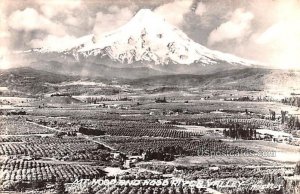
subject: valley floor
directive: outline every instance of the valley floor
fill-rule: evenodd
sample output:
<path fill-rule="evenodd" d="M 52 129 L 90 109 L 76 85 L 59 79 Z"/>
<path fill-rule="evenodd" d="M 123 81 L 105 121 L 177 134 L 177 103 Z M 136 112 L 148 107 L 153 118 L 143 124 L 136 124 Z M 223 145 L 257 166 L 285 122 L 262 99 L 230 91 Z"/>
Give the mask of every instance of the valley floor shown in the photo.
<path fill-rule="evenodd" d="M 0 189 L 4 192 L 13 191 L 36 191 L 43 190 L 51 193 L 63 189 L 72 193 L 88 190 L 97 193 L 149 193 L 158 191 L 162 193 L 233 193 L 237 191 L 242 191 L 264 193 L 267 189 L 271 191 L 287 189 L 282 181 L 286 177 L 291 177 L 296 173 L 295 165 L 300 159 L 299 139 L 296 132 L 290 128 L 287 117 L 286 123 L 281 123 L 280 110 L 288 110 L 291 114 L 297 112 L 297 107 L 285 105 L 278 102 L 234 101 L 227 101 L 215 99 L 194 99 L 190 96 L 185 100 L 183 95 L 175 100 L 167 96 L 166 101 L 158 102 L 157 98 L 164 99 L 160 97 L 147 96 L 126 100 L 87 102 L 83 98 L 73 97 L 80 100 L 74 100 L 69 97 L 48 97 L 26 101 L 17 99 L 7 107 L 2 105 L 0 120 L 0 165 L 1 185 Z M 118 182 L 111 185 L 104 185 L 100 182 L 104 180 L 114 180 L 117 176 Z M 186 181 L 196 181 L 195 185 L 171 182 L 175 179 Z M 142 183 L 129 183 L 133 180 L 150 181 L 154 185 L 141 185 Z M 273 119 L 268 111 L 273 109 L 276 114 Z M 167 181 L 163 187 L 159 181 Z M 88 181 L 99 181 L 93 185 Z"/>

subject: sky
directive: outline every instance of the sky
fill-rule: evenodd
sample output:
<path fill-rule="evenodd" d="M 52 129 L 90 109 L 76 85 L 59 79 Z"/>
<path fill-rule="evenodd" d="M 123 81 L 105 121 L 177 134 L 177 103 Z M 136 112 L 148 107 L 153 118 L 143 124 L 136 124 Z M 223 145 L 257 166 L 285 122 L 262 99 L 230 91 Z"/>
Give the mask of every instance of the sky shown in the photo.
<path fill-rule="evenodd" d="M 77 38 L 85 35 L 94 34 L 98 37 L 123 25 L 127 22 L 142 8 L 150 9 L 187 34 L 190 38 L 208 48 L 236 55 L 244 58 L 261 62 L 271 67 L 287 69 L 300 69 L 300 0 L 83 0 L 0 0 L 0 68 L 14 67 L 13 59 L 8 57 L 10 52 L 45 46 L 53 46 L 68 45 Z"/>

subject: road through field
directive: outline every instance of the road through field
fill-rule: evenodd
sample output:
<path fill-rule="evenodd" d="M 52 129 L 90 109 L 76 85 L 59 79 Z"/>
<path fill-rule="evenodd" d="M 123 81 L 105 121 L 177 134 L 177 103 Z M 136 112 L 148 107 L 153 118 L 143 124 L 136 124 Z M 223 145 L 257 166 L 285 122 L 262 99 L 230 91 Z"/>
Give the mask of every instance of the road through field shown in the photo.
<path fill-rule="evenodd" d="M 93 137 L 91 137 L 87 135 L 82 134 L 82 138 L 83 137 L 88 140 L 91 141 L 96 142 L 94 143 L 100 144 L 112 150 L 117 150 L 104 142 L 99 140 L 94 140 Z"/>
<path fill-rule="evenodd" d="M 110 146 L 104 142 L 97 140 L 95 140 L 91 137 L 87 135 L 85 135 L 81 133 L 78 133 L 82 135 L 79 135 L 89 141 L 95 142 L 95 143 L 103 145 L 105 147 L 111 149 L 109 150 L 114 150 L 116 149 Z M 29 121 L 25 121 L 31 124 L 37 125 L 37 126 L 46 128 L 50 130 L 53 130 L 59 132 L 66 132 L 55 128 L 54 128 L 47 126 L 46 126 L 36 123 Z"/>
<path fill-rule="evenodd" d="M 29 121 L 26 121 L 26 122 L 40 127 L 47 128 L 47 129 L 59 132 L 64 132 L 58 129 L 46 126 L 33 122 Z"/>

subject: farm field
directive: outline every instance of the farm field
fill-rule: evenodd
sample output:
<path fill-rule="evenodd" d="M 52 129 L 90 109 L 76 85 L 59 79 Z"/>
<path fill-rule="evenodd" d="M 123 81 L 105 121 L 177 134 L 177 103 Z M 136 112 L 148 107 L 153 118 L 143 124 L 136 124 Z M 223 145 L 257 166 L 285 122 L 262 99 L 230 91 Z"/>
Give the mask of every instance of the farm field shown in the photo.
<path fill-rule="evenodd" d="M 238 142 L 232 142 L 228 144 L 234 145 L 251 147 L 253 151 L 254 150 L 262 152 L 264 155 L 264 151 L 267 156 L 269 152 L 273 153 L 271 157 L 265 157 L 275 162 L 292 164 L 300 160 L 300 147 L 298 146 L 291 145 L 284 143 L 269 142 L 259 141 L 245 141 L 241 142 L 237 141 Z"/>
<path fill-rule="evenodd" d="M 103 176 L 106 173 L 99 168 L 86 165 L 79 165 L 57 164 L 45 163 L 37 161 L 15 160 L 8 159 L 4 159 L 0 161 L 1 175 L 1 180 L 6 181 L 50 181 L 48 182 L 65 179 L 68 183 L 74 181 L 79 178 L 95 178 Z"/>
<path fill-rule="evenodd" d="M 163 103 L 158 103 L 149 96 L 135 98 L 130 101 L 99 101 L 95 103 L 86 102 L 61 104 L 60 107 L 46 106 L 41 106 L 38 100 L 24 104 L 23 110 L 20 103 L 15 109 L 3 109 L 0 121 L 0 152 L 1 166 L 0 171 L 3 181 L 3 190 L 13 190 L 12 185 L 22 185 L 23 191 L 30 191 L 33 184 L 53 192 L 58 184 L 62 182 L 70 193 L 81 190 L 92 191 L 99 194 L 106 193 L 200 193 L 229 192 L 234 186 L 241 190 L 254 190 L 254 187 L 262 191 L 266 188 L 273 190 L 277 189 L 283 184 L 279 180 L 288 173 L 294 174 L 294 167 L 297 161 L 297 154 L 300 150 L 293 142 L 298 140 L 289 132 L 289 123 L 281 123 L 280 110 L 296 110 L 296 108 L 281 104 L 277 102 L 249 102 L 210 100 L 200 100 L 189 96 L 188 101 L 183 101 L 184 97 Z M 130 185 L 110 186 L 98 186 L 71 184 L 77 180 L 84 180 L 97 181 L 106 179 L 113 180 L 115 176 L 122 180 L 133 180 L 137 179 L 148 180 L 169 180 L 169 177 L 200 181 L 198 187 L 176 186 L 164 187 L 160 186 L 142 187 Z M 288 136 L 282 141 L 271 139 L 268 135 L 281 134 L 275 137 Z M 56 96 L 54 100 L 47 99 L 48 102 L 66 101 Z M 262 151 L 275 155 L 267 157 L 260 155 Z M 273 119 L 270 110 L 278 114 Z M 196 169 L 201 165 L 204 169 Z M 79 99 L 89 99 L 75 97 Z"/>
<path fill-rule="evenodd" d="M 54 131 L 44 127 L 40 127 L 28 122 L 23 118 L 15 117 L 9 117 L 4 116 L 0 117 L 0 135 L 22 135 L 41 134 L 50 134 L 56 132 Z"/>
<path fill-rule="evenodd" d="M 202 138 L 198 139 L 178 138 L 151 138 L 119 137 L 112 137 L 104 137 L 100 139 L 120 151 L 129 153 L 131 155 L 145 152 L 151 154 L 165 154 L 180 155 L 184 156 L 185 155 L 201 155 L 205 156 L 205 154 L 215 152 L 226 153 L 226 152 L 234 154 L 241 153 L 252 153 L 252 151 L 247 149 L 243 147 L 230 146 L 225 143 L 221 142 L 218 140 L 208 139 Z"/>
<path fill-rule="evenodd" d="M 107 150 L 105 150 L 103 146 L 100 145 L 82 138 L 66 138 L 60 139 L 62 138 L 48 137 L 34 137 L 26 138 L 26 137 L 21 140 L 25 142 L 18 142 L 4 143 L 0 144 L 0 155 L 5 155 L 12 156 L 10 155 L 24 156 L 28 156 L 36 158 L 44 158 L 42 157 L 50 158 L 54 158 L 74 161 L 75 160 L 96 160 L 101 161 L 101 156 L 105 157 L 105 154 L 107 154 Z"/>

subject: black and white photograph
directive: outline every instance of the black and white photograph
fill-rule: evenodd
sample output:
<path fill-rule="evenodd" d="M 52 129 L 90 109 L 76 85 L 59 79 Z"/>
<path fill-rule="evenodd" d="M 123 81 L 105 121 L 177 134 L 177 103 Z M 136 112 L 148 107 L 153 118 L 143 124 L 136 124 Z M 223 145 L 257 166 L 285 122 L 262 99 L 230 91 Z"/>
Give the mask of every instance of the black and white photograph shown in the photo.
<path fill-rule="evenodd" d="M 0 0 L 0 194 L 300 194 L 300 0 Z"/>

